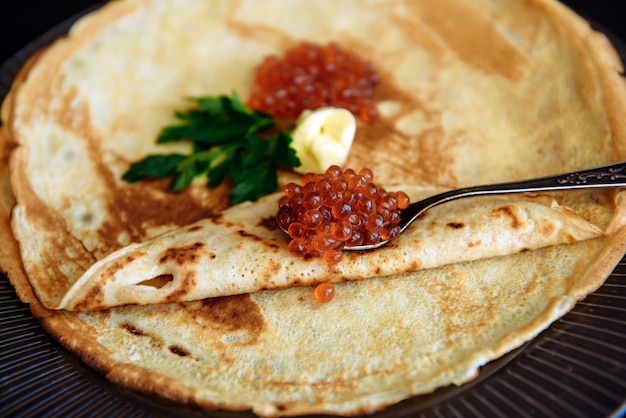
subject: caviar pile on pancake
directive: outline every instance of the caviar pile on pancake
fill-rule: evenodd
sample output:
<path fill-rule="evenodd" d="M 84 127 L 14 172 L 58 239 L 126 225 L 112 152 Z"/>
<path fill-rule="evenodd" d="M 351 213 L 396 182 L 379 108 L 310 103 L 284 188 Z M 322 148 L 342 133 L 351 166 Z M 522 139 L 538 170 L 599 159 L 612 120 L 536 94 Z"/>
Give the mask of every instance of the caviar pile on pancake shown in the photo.
<path fill-rule="evenodd" d="M 267 112 L 277 118 L 295 120 L 305 110 L 330 106 L 346 108 L 366 123 L 373 121 L 377 115 L 374 99 L 375 88 L 380 80 L 375 64 L 365 60 L 336 43 L 321 45 L 309 42 L 302 42 L 285 52 L 284 57 L 272 56 L 266 57 L 256 69 L 254 81 L 248 103 L 251 108 Z"/>
<path fill-rule="evenodd" d="M 114 384 L 209 409 L 250 410 L 261 416 L 328 414 L 350 416 L 374 413 L 410 397 L 419 405 L 421 395 L 447 385 L 462 385 L 476 377 L 482 366 L 537 336 L 603 282 L 624 254 L 626 198 L 618 189 L 463 199 L 433 209 L 389 244 L 374 251 L 345 251 L 339 263 L 328 263 L 321 257 L 299 257 L 289 252 L 289 238 L 275 223 L 279 202 L 288 183 L 303 184 L 286 144 L 311 85 L 295 83 L 339 70 L 334 86 L 313 91 L 309 98 L 326 107 L 326 97 L 355 98 L 356 134 L 342 171 L 367 167 L 384 190 L 403 190 L 414 201 L 451 188 L 534 177 L 626 160 L 626 92 L 619 58 L 606 39 L 557 1 L 393 0 L 280 0 L 227 2 L 216 0 L 128 0 L 111 2 L 74 25 L 70 33 L 34 56 L 20 73 L 2 107 L 0 137 L 0 266 L 47 332 Z M 163 166 L 187 187 L 172 192 L 172 175 L 131 182 L 122 179 L 132 163 L 158 153 L 173 155 Z M 195 141 L 155 142 L 164 127 L 185 121 L 223 127 Z M 257 95 L 257 70 L 273 77 L 283 71 L 295 85 Z M 261 185 L 276 184 L 254 201 L 232 204 L 233 189 L 242 197 L 255 173 L 263 173 Z M 312 64 L 308 75 L 289 65 L 274 67 L 291 51 L 304 51 L 296 60 Z M 232 120 L 243 121 L 245 138 L 227 144 L 215 135 L 231 136 Z M 271 106 L 287 96 L 288 123 Z M 214 97 L 191 103 L 206 106 L 197 114 L 187 98 Z M 318 56 L 330 56 L 338 62 L 320 67 Z M 245 165 L 246 181 L 239 183 L 239 164 Z"/>

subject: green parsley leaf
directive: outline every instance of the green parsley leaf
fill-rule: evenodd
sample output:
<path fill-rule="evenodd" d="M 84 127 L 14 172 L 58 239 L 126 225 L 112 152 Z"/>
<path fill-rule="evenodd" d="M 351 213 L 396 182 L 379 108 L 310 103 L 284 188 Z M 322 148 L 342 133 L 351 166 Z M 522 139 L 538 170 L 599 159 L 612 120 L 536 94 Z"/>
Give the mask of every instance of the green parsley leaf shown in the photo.
<path fill-rule="evenodd" d="M 174 112 L 177 124 L 164 127 L 156 140 L 157 144 L 165 144 L 178 141 L 191 142 L 194 150 L 188 155 L 178 154 L 152 155 L 132 164 L 122 178 L 129 182 L 134 182 L 147 178 L 172 178 L 171 189 L 176 192 L 185 189 L 197 176 L 208 175 L 207 187 L 214 188 L 230 178 L 233 184 L 229 203 L 234 204 L 248 200 L 255 200 L 276 190 L 277 186 L 277 166 L 297 167 L 301 164 L 294 150 L 290 145 L 292 140 L 290 131 L 292 124 L 285 130 L 284 125 L 268 114 L 253 111 L 242 102 L 235 92 L 230 96 L 217 96 L 193 98 L 188 99 L 196 106 L 187 110 Z"/>
<path fill-rule="evenodd" d="M 123 179 L 129 182 L 135 182 L 147 177 L 157 178 L 160 179 L 170 177 L 176 174 L 180 163 L 187 158 L 185 155 L 177 154 L 171 154 L 167 155 L 151 155 L 138 162 L 134 163 L 128 171 L 123 175 Z"/>
<path fill-rule="evenodd" d="M 274 162 L 279 165 L 284 165 L 290 167 L 297 167 L 301 165 L 299 158 L 297 157 L 295 149 L 290 146 L 290 145 L 293 140 L 292 136 L 284 131 L 280 131 L 276 139 L 277 143 L 274 149 Z"/>

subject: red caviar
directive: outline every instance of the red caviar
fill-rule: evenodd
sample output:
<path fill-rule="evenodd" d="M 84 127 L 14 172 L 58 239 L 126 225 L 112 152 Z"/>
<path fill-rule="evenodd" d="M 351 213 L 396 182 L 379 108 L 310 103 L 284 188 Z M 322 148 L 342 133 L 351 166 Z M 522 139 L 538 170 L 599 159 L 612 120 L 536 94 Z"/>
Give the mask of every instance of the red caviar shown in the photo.
<path fill-rule="evenodd" d="M 248 104 L 252 109 L 268 113 L 278 119 L 295 120 L 303 110 L 330 106 L 346 108 L 363 121 L 371 123 L 377 116 L 377 111 L 373 103 L 374 87 L 379 83 L 379 77 L 374 64 L 366 61 L 333 42 L 324 46 L 303 42 L 286 52 L 284 58 L 269 56 L 257 67 L 251 93 Z"/>
<path fill-rule="evenodd" d="M 389 192 L 373 182 L 374 175 L 369 168 L 364 168 L 357 172 L 351 169 L 342 170 L 337 166 L 332 166 L 323 174 L 308 173 L 303 177 L 302 184 L 290 183 L 284 188 L 285 194 L 279 201 L 278 222 L 280 227 L 287 231 L 292 239 L 288 246 L 290 252 L 295 255 L 305 257 L 322 257 L 328 263 L 332 265 L 341 261 L 343 248 L 362 244 L 369 245 L 396 238 L 400 232 L 400 211 L 409 205 L 409 196 L 402 191 Z"/>
<path fill-rule="evenodd" d="M 316 286 L 314 293 L 315 298 L 320 302 L 324 303 L 328 303 L 334 298 L 335 294 L 335 286 L 331 283 L 325 282 Z"/>

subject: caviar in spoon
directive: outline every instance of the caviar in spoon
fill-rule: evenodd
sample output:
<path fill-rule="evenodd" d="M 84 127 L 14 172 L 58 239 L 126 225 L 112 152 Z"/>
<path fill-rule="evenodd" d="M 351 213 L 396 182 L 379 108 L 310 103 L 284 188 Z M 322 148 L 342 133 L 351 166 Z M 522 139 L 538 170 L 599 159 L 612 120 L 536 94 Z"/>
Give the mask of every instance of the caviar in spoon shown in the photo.
<path fill-rule="evenodd" d="M 394 239 L 426 211 L 435 206 L 461 198 L 476 196 L 531 192 L 610 187 L 626 187 L 626 161 L 612 164 L 538 178 L 511 182 L 473 186 L 447 191 L 410 204 L 408 196 L 402 192 L 392 193 L 383 199 L 378 197 L 383 208 L 389 210 L 389 219 L 393 218 L 393 223 L 386 223 L 382 225 L 368 221 L 366 225 L 378 225 L 377 229 L 367 233 L 371 235 L 353 236 L 362 230 L 353 231 L 344 244 L 333 242 L 337 246 L 320 255 L 332 262 L 338 262 L 342 256 L 335 253 L 341 249 L 365 250 L 374 249 L 386 244 L 390 239 Z M 277 220 L 280 227 L 287 231 L 290 223 L 303 223 L 296 217 L 302 215 L 302 210 L 291 211 L 292 202 L 284 197 L 281 202 Z M 291 246 L 295 246 L 292 252 L 312 256 L 317 255 L 315 246 L 311 245 L 309 235 L 316 236 L 316 232 L 298 232 L 303 237 L 305 244 L 300 246 L 301 240 L 292 240 Z M 361 187 L 362 178 L 372 179 L 371 170 L 365 169 L 355 174 L 349 168 L 341 175 L 360 179 L 349 181 L 343 195 L 349 195 L 353 187 Z M 342 170 L 332 166 L 321 178 L 330 176 Z M 352 211 L 356 208 L 357 215 L 361 215 L 364 207 L 357 205 L 349 205 Z M 305 187 L 317 189 L 317 176 L 311 180 L 313 186 L 302 186 L 303 191 Z M 354 213 L 346 213 L 345 218 L 354 219 Z M 297 198 L 294 207 L 299 207 Z M 379 239 L 370 239 L 377 234 Z M 382 191 L 377 188 L 377 193 L 383 193 Z M 374 183 L 365 181 L 368 185 Z M 311 246 L 314 250 L 309 253 Z"/>
<path fill-rule="evenodd" d="M 336 264 L 342 259 L 342 250 L 358 246 L 375 246 L 382 242 L 386 242 L 395 238 L 400 234 L 401 230 L 398 224 L 401 218 L 401 210 L 409 206 L 409 196 L 403 192 L 389 192 L 373 182 L 374 175 L 370 169 L 364 168 L 357 172 L 351 169 L 342 170 L 339 166 L 333 165 L 322 174 L 309 173 L 304 176 L 301 184 L 289 183 L 285 188 L 285 195 L 280 199 L 277 220 L 279 226 L 292 238 L 288 246 L 290 252 L 295 255 L 305 257 L 321 257 L 330 264 Z"/>

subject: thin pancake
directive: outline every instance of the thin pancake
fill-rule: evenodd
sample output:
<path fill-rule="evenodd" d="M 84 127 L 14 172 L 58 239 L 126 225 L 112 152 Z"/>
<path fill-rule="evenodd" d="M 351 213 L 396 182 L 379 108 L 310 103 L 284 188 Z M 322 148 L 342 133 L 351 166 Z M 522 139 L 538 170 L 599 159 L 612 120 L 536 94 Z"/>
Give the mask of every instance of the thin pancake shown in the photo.
<path fill-rule="evenodd" d="M 129 163 L 157 150 L 154 137 L 188 95 L 222 94 L 234 89 L 245 98 L 254 66 L 268 53 L 279 53 L 303 38 L 318 42 L 336 41 L 379 65 L 382 83 L 376 100 L 382 116 L 374 125 L 360 125 L 348 166 L 370 166 L 381 183 L 403 182 L 449 188 L 466 185 L 539 176 L 626 159 L 625 90 L 619 60 L 605 38 L 557 2 L 545 0 L 488 2 L 484 1 L 289 1 L 247 2 L 145 1 L 114 2 L 75 26 L 69 35 L 33 59 L 18 79 L 3 110 L 1 237 L 7 240 L 0 251 L 2 267 L 47 331 L 112 381 L 131 388 L 205 406 L 252 410 L 261 415 L 293 415 L 309 413 L 357 414 L 375 411 L 402 399 L 453 383 L 461 384 L 475 377 L 478 367 L 529 340 L 600 285 L 624 252 L 626 230 L 609 228 L 610 218 L 625 202 L 611 191 L 554 195 L 559 204 L 570 208 L 608 231 L 607 236 L 513 255 L 459 263 L 397 276 L 337 284 L 337 297 L 325 306 L 315 302 L 310 288 L 303 287 L 183 303 L 127 307 L 77 313 L 45 309 L 28 284 L 41 278 L 65 288 L 97 261 L 132 242 L 143 242 L 162 233 L 218 213 L 226 207 L 227 185 L 211 192 L 200 183 L 181 195 L 168 194 L 165 181 L 127 185 L 119 179 Z M 15 205 L 19 220 L 21 234 L 9 229 L 9 210 Z"/>
<path fill-rule="evenodd" d="M 453 202 L 430 211 L 394 242 L 375 251 L 347 253 L 341 263 L 331 266 L 321 259 L 311 260 L 295 257 L 288 252 L 286 235 L 277 228 L 273 220 L 281 193 L 266 197 L 255 203 L 240 204 L 224 211 L 219 215 L 169 232 L 147 242 L 127 246 L 111 254 L 93 265 L 72 285 L 56 308 L 72 310 L 91 310 L 130 304 L 144 304 L 188 301 L 328 282 L 350 281 L 399 274 L 454 263 L 518 253 L 548 246 L 575 242 L 604 235 L 602 230 L 546 196 L 522 197 L 482 197 Z M 596 219 L 605 218 L 613 220 L 611 229 L 620 228 L 624 222 L 624 213 L 596 213 Z M 432 194 L 422 188 L 402 186 L 415 200 Z M 43 303 L 47 303 L 46 294 L 38 296 Z"/>

